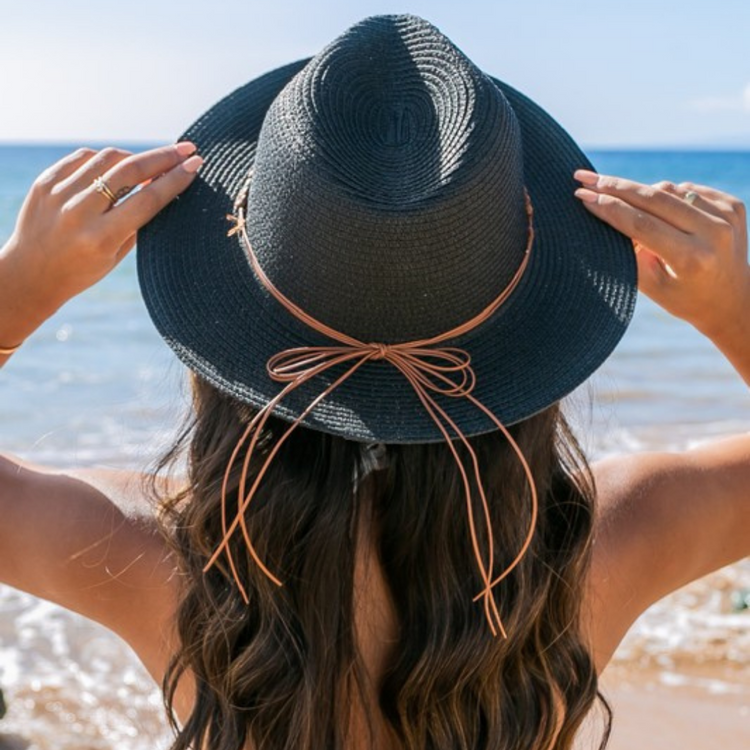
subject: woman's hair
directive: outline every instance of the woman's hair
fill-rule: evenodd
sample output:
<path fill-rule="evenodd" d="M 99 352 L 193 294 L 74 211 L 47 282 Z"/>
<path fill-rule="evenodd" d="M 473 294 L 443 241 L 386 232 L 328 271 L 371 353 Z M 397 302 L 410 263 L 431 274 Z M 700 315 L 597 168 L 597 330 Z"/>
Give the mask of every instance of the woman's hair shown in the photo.
<path fill-rule="evenodd" d="M 375 464 L 367 445 L 299 425 L 279 449 L 246 513 L 246 527 L 263 562 L 285 583 L 281 588 L 267 578 L 246 551 L 241 534 L 233 535 L 230 549 L 251 603 L 245 604 L 222 558 L 204 574 L 203 569 L 222 538 L 221 485 L 231 452 L 256 411 L 193 377 L 193 413 L 179 440 L 158 466 L 167 470 L 187 449 L 188 483 L 177 495 L 160 498 L 160 524 L 177 560 L 183 588 L 175 618 L 180 642 L 163 680 L 165 706 L 177 736 L 171 750 L 209 747 L 213 750 L 336 750 L 353 747 L 348 730 L 351 704 L 359 699 L 372 717 L 366 696 L 374 694 L 396 745 L 409 750 L 563 750 L 571 748 L 577 729 L 598 696 L 606 712 L 603 749 L 610 731 L 611 710 L 598 690 L 595 668 L 579 627 L 585 580 L 590 561 L 594 510 L 593 478 L 558 404 L 509 428 L 531 466 L 539 494 L 539 516 L 531 547 L 511 574 L 492 589 L 509 638 L 491 634 L 481 600 L 471 601 L 482 588 L 468 530 L 465 492 L 459 469 L 446 443 L 386 444 L 384 465 Z M 478 458 L 490 511 L 498 571 L 514 558 L 527 533 L 531 509 L 528 484 L 518 459 L 500 431 L 468 438 Z M 378 532 L 376 546 L 398 623 L 397 637 L 381 683 L 370 690 L 354 627 L 355 566 L 361 521 Z M 250 481 L 289 423 L 272 416 L 262 434 L 248 474 Z M 195 677 L 195 704 L 182 728 L 174 715 L 175 690 L 186 673 Z M 229 481 L 228 515 L 235 518 L 241 461 L 237 461 Z M 475 519 L 483 517 L 476 488 L 472 486 Z M 480 549 L 487 551 L 487 536 L 477 524 Z M 464 461 L 468 452 L 458 440 L 454 444 Z"/>

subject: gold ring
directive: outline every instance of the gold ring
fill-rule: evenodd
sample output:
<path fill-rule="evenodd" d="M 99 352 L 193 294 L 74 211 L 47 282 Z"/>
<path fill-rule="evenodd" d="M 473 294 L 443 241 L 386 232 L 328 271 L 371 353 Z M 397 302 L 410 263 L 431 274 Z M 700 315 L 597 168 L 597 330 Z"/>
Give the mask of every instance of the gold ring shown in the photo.
<path fill-rule="evenodd" d="M 684 195 L 684 200 L 690 204 L 692 204 L 698 197 L 698 193 L 693 191 L 689 191 Z"/>
<path fill-rule="evenodd" d="M 102 177 L 103 176 L 97 176 L 93 181 L 96 191 L 101 193 L 107 197 L 112 205 L 113 205 L 118 201 L 118 197 L 114 194 Z"/>

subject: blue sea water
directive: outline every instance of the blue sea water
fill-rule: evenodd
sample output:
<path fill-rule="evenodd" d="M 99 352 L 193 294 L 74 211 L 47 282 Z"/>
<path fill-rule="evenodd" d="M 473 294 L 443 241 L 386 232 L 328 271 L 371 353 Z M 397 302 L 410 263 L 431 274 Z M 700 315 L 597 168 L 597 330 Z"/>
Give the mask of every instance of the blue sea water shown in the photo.
<path fill-rule="evenodd" d="M 187 404 L 182 367 L 156 333 L 139 295 L 132 253 L 108 278 L 68 304 L 40 328 L 0 372 L 0 450 L 54 466 L 104 465 L 142 469 L 167 445 Z M 0 683 L 11 701 L 2 731 L 19 734 L 18 745 L 60 750 L 121 748 L 131 750 L 168 746 L 159 690 L 123 642 L 84 617 L 0 585 Z M 674 319 L 641 295 L 632 324 L 615 352 L 593 377 L 567 400 L 591 456 L 630 450 L 682 448 L 715 436 L 750 430 L 750 396 L 747 388 L 713 345 L 684 322 Z M 665 683 L 686 679 L 681 671 L 694 664 L 711 671 L 710 689 L 726 692 L 750 681 L 750 630 L 746 613 L 731 612 L 730 594 L 750 583 L 750 560 L 727 568 L 667 597 L 639 618 L 614 657 L 613 666 L 656 667 Z M 664 179 L 704 183 L 734 194 L 750 205 L 750 152 L 593 151 L 589 154 L 598 171 L 649 183 Z M 0 146 L 0 244 L 10 235 L 23 199 L 36 174 L 71 150 L 72 146 Z M 13 288 L 2 288 L 0 294 L 14 294 Z"/>
<path fill-rule="evenodd" d="M 139 295 L 135 272 L 135 257 L 132 253 L 108 278 L 67 305 L 35 334 L 0 374 L 0 420 L 3 426 L 2 449 L 55 465 L 95 463 L 137 467 L 168 441 L 183 407 L 182 368 L 156 334 Z M 712 344 L 684 322 L 674 319 L 641 294 L 632 324 L 613 356 L 570 400 L 593 455 L 612 451 L 654 447 L 683 446 L 712 435 L 747 429 L 750 422 L 750 397 L 745 386 Z M 702 183 L 730 192 L 750 204 L 750 152 L 652 151 L 594 151 L 588 154 L 599 172 L 619 175 L 648 183 L 664 179 Z M 10 235 L 21 202 L 35 176 L 74 147 L 68 146 L 0 146 L 0 243 Z M 0 294 L 13 294 L 13 289 L 1 289 Z"/>

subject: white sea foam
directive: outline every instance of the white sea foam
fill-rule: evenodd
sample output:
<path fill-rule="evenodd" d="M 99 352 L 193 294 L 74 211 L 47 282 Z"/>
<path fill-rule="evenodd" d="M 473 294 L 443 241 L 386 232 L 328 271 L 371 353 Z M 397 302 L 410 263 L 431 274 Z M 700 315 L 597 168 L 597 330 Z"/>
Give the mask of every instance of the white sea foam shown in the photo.
<path fill-rule="evenodd" d="M 14 733 L 33 741 L 32 747 L 60 750 L 105 749 L 116 747 L 124 750 L 167 747 L 169 738 L 161 707 L 161 693 L 126 644 L 102 627 L 76 614 L 7 587 L 0 587 L 0 683 L 5 691 L 10 709 L 1 726 L 0 739 Z"/>

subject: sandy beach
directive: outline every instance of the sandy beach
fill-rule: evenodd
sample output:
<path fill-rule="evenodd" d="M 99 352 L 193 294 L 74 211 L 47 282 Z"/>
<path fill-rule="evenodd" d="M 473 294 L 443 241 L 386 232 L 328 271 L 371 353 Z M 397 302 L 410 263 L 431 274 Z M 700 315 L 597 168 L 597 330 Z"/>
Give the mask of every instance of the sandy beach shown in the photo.
<path fill-rule="evenodd" d="M 160 693 L 127 646 L 103 628 L 74 614 L 6 588 L 1 591 L 6 617 L 0 619 L 0 634 L 7 658 L 11 649 L 17 657 L 5 690 L 8 701 L 8 715 L 0 723 L 0 750 L 158 750 L 168 747 L 169 738 L 162 712 Z M 638 631 L 630 634 L 601 678 L 601 686 L 615 713 L 609 750 L 702 750 L 717 746 L 725 750 L 746 750 L 750 745 L 750 666 L 745 659 L 731 657 L 734 639 L 725 639 L 687 660 L 675 650 L 653 654 L 641 649 Z M 580 734 L 575 750 L 596 750 L 601 737 L 602 719 L 598 707 L 590 716 Z M 686 588 L 682 595 L 695 595 L 701 587 L 713 584 L 732 571 L 724 571 Z"/>
<path fill-rule="evenodd" d="M 750 749 L 750 610 L 736 608 L 734 594 L 750 589 L 750 559 L 722 569 L 687 586 L 656 603 L 634 623 L 601 678 L 601 688 L 615 712 L 609 750 L 701 750 L 719 745 L 724 750 Z M 170 744 L 159 691 L 127 645 L 106 629 L 71 612 L 7 587 L 0 586 L 0 682 L 8 700 L 8 714 L 0 723 L 0 750 L 166 750 Z M 575 750 L 597 750 L 601 736 L 602 719 L 597 706 L 583 727 Z"/>
<path fill-rule="evenodd" d="M 615 666 L 603 678 L 602 687 L 614 710 L 613 732 L 608 746 L 609 750 L 705 750 L 716 746 L 726 750 L 746 750 L 750 745 L 750 687 L 746 675 L 732 674 L 732 669 L 716 667 L 677 674 Z M 102 734 L 85 729 L 78 722 L 86 717 L 65 707 L 53 689 L 40 691 L 33 699 L 24 689 L 13 695 L 7 721 L 0 723 L 0 750 L 59 750 L 64 747 L 79 750 L 95 750 L 118 747 L 119 743 Z M 165 747 L 166 735 L 160 728 L 157 705 L 152 705 L 149 710 L 141 711 L 132 724 L 132 733 L 127 747 L 149 749 Z M 601 735 L 601 720 L 595 711 L 579 736 L 575 750 L 595 750 Z M 33 727 L 24 729 L 15 715 L 27 712 L 33 702 L 35 709 L 30 712 Z M 98 711 L 128 712 L 123 705 L 99 706 Z M 141 687 L 149 693 L 150 686 L 144 683 Z"/>
<path fill-rule="evenodd" d="M 602 679 L 602 690 L 614 709 L 613 730 L 609 746 L 609 750 L 704 750 L 718 746 L 724 750 L 746 750 L 750 745 L 750 685 L 747 680 L 747 674 L 733 674 L 733 669 L 717 667 L 682 673 L 639 671 L 616 667 Z M 596 743 L 588 740 L 591 727 L 587 727 L 577 748 L 596 748 Z"/>
<path fill-rule="evenodd" d="M 611 696 L 617 712 L 609 750 L 705 750 L 716 746 L 726 750 L 746 750 L 750 745 L 750 691 L 746 690 L 741 694 L 725 695 L 720 696 L 698 690 L 681 690 L 649 684 L 639 686 L 633 685 L 611 691 Z"/>

